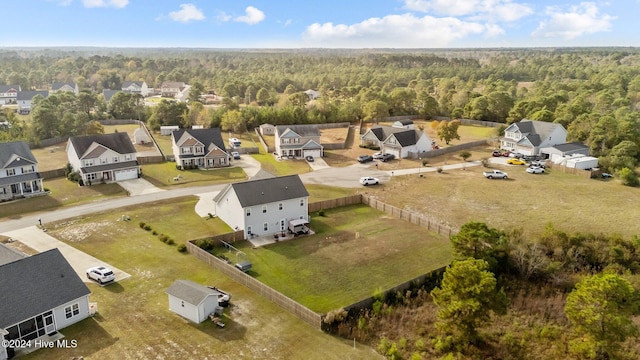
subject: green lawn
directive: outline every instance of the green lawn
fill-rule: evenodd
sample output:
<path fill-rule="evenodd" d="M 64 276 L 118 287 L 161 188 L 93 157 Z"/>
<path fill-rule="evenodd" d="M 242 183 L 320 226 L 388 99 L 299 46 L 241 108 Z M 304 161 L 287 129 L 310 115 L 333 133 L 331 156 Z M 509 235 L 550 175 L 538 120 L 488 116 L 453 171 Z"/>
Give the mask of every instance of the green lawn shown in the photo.
<path fill-rule="evenodd" d="M 175 162 L 166 162 L 155 164 L 146 164 L 141 166 L 144 178 L 155 185 L 161 187 L 201 186 L 239 181 L 244 181 L 247 177 L 242 168 L 236 167 L 219 168 L 210 170 L 177 170 Z M 180 174 L 181 180 L 177 181 L 172 180 Z"/>
<path fill-rule="evenodd" d="M 116 197 L 126 196 L 126 192 L 123 188 L 116 184 L 100 184 L 81 187 L 65 178 L 57 178 L 44 181 L 44 187 L 50 190 L 50 195 L 41 196 L 4 203 L 0 203 L 0 218 L 6 217 L 11 218 L 27 213 L 50 210 L 63 206 L 69 206 Z"/>
<path fill-rule="evenodd" d="M 305 187 L 309 194 L 309 202 L 315 202 L 333 199 L 340 198 L 358 193 L 360 189 L 334 187 L 326 185 L 306 184 Z"/>
<path fill-rule="evenodd" d="M 236 247 L 244 252 L 253 265 L 250 275 L 317 312 L 326 312 L 354 303 L 371 296 L 378 288 L 387 289 L 426 273 L 449 264 L 452 258 L 449 239 L 429 232 L 425 229 L 398 219 L 392 218 L 363 204 L 327 210 L 324 218 L 312 213 L 311 227 L 317 234 L 254 249 L 248 242 L 237 243 Z M 236 256 L 223 248 L 216 248 L 214 252 L 224 255 L 234 261 Z"/>
<path fill-rule="evenodd" d="M 117 125 L 103 125 L 105 135 L 106 134 L 108 134 L 118 132 L 125 132 L 133 136 L 134 131 L 140 127 L 138 124 L 119 124 Z"/>
<path fill-rule="evenodd" d="M 260 153 L 250 155 L 252 156 L 261 163 L 261 168 L 277 176 L 282 176 L 306 173 L 311 171 L 309 164 L 303 159 L 297 159 L 277 160 L 272 154 L 264 152 L 262 148 L 260 148 Z"/>
<path fill-rule="evenodd" d="M 171 136 L 164 136 L 160 135 L 160 132 L 153 132 L 153 136 L 156 142 L 156 143 L 164 155 L 172 155 L 173 153 L 172 145 Z"/>
<path fill-rule="evenodd" d="M 176 247 L 162 243 L 157 237 L 139 227 L 137 222 L 144 221 L 159 232 L 163 232 L 180 243 L 189 238 L 202 237 L 229 230 L 217 219 L 204 220 L 193 213 L 196 197 L 187 197 L 124 209 L 133 221 L 123 223 L 111 213 L 98 214 L 50 226 L 49 233 L 77 248 L 131 274 L 131 278 L 103 287 L 90 283 L 91 301 L 98 303 L 98 315 L 62 330 L 67 340 L 77 340 L 78 344 L 76 349 L 57 348 L 40 350 L 24 357 L 24 359 L 69 359 L 82 356 L 88 359 L 212 359 L 223 358 L 246 359 L 368 359 L 372 357 L 372 350 L 361 345 L 355 350 L 351 342 L 332 337 L 309 326 L 257 294 L 236 283 L 192 256 L 176 252 Z M 208 321 L 198 324 L 192 324 L 168 310 L 168 299 L 165 291 L 176 279 L 189 279 L 202 284 L 221 288 L 232 293 L 232 306 L 226 309 L 224 318 L 225 328 L 220 329 Z"/>

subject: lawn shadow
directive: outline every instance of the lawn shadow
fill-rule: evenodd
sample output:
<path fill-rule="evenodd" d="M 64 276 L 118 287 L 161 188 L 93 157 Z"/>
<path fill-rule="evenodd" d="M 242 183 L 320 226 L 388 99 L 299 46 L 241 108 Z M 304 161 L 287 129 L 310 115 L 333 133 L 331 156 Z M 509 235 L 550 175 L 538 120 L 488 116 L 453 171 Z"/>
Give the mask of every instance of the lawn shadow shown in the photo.
<path fill-rule="evenodd" d="M 246 327 L 235 321 L 225 314 L 219 318 L 224 324 L 224 329 L 215 324 L 212 320 L 208 319 L 199 324 L 189 323 L 191 327 L 198 330 L 223 342 L 232 341 L 243 340 L 247 331 Z M 231 308 L 233 305 L 230 305 Z"/>
<path fill-rule="evenodd" d="M 22 199 L 0 203 L 0 218 L 6 217 L 13 220 L 22 218 L 22 214 L 30 213 L 35 211 L 46 210 L 62 206 L 62 202 L 50 196 L 47 195 L 43 196 L 37 196 L 32 198 Z"/>
<path fill-rule="evenodd" d="M 124 287 L 118 282 L 114 282 L 101 286 L 110 292 L 113 293 L 121 293 L 124 291 Z"/>

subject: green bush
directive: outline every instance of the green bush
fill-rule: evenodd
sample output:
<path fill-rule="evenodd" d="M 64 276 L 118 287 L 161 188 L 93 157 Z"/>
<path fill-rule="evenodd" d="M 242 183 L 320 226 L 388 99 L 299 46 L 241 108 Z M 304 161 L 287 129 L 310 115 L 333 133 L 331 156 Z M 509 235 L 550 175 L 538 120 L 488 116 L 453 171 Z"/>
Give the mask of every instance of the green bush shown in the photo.
<path fill-rule="evenodd" d="M 177 246 L 177 251 L 183 253 L 187 251 L 187 248 L 185 244 L 181 244 Z"/>
<path fill-rule="evenodd" d="M 158 237 L 160 241 L 165 242 L 165 244 L 168 240 L 170 238 L 166 235 L 162 234 L 161 233 Z"/>
<path fill-rule="evenodd" d="M 169 238 L 166 242 L 166 244 L 170 245 L 174 245 L 175 243 L 175 241 L 173 239 Z"/>
<path fill-rule="evenodd" d="M 622 184 L 626 186 L 636 187 L 640 185 L 640 181 L 637 175 L 634 171 L 630 169 L 625 167 L 618 172 L 618 175 L 621 180 Z"/>
<path fill-rule="evenodd" d="M 322 217 L 324 217 L 326 215 L 324 210 L 322 209 L 321 208 L 318 212 L 318 215 Z"/>
<path fill-rule="evenodd" d="M 150 225 L 144 225 L 144 230 L 149 231 L 152 229 Z"/>
<path fill-rule="evenodd" d="M 145 225 L 146 225 L 145 222 L 139 222 L 139 227 L 143 229 L 144 229 Z"/>
<path fill-rule="evenodd" d="M 156 230 L 155 230 L 153 230 L 152 233 L 154 236 L 159 234 L 157 232 Z"/>
<path fill-rule="evenodd" d="M 422 160 L 422 165 L 425 166 L 429 165 L 428 164 L 428 161 L 425 159 Z"/>

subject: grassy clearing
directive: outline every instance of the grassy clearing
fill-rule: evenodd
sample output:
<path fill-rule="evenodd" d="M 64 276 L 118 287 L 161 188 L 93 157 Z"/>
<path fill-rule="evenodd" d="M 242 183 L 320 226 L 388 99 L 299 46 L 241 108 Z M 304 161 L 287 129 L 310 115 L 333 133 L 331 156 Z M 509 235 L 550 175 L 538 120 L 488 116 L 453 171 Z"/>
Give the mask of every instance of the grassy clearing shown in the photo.
<path fill-rule="evenodd" d="M 358 189 L 350 188 L 342 188 L 325 185 L 309 184 L 304 185 L 309 193 L 309 201 L 314 202 L 327 200 L 339 198 L 351 195 L 358 193 Z"/>
<path fill-rule="evenodd" d="M 164 155 L 172 155 L 173 153 L 171 136 L 164 136 L 160 135 L 160 132 L 153 132 L 153 136 L 156 142 L 156 143 Z"/>
<path fill-rule="evenodd" d="M 398 219 L 388 217 L 383 213 L 364 205 L 357 205 L 325 211 L 326 218 L 313 213 L 311 227 L 317 234 L 255 249 L 247 242 L 238 243 L 236 247 L 246 253 L 247 257 L 253 264 L 251 275 L 315 311 L 326 312 L 354 303 L 372 295 L 377 288 L 387 289 L 435 269 L 445 266 L 452 260 L 449 240 L 429 232 L 425 229 Z M 217 252 L 235 260 L 235 255 L 220 247 Z"/>
<path fill-rule="evenodd" d="M 306 173 L 311 171 L 309 164 L 303 159 L 296 159 L 278 160 L 271 154 L 266 153 L 261 149 L 259 154 L 250 155 L 261 163 L 261 168 L 277 176 L 282 176 Z"/>
<path fill-rule="evenodd" d="M 91 186 L 80 187 L 75 183 L 69 181 L 65 178 L 56 178 L 44 181 L 44 186 L 52 192 L 47 196 L 41 196 L 10 202 L 0 203 L 0 217 L 14 218 L 27 213 L 35 212 L 54 209 L 58 207 L 76 205 L 116 197 L 126 196 L 126 192 L 123 188 L 116 184 L 99 184 Z"/>
<path fill-rule="evenodd" d="M 64 142 L 43 148 L 36 148 L 31 150 L 38 163 L 37 165 L 39 171 L 46 171 L 64 168 L 68 162 L 68 158 L 66 152 L 66 148 L 67 142 Z"/>
<path fill-rule="evenodd" d="M 166 162 L 162 163 L 141 165 L 144 179 L 159 187 L 169 187 L 200 186 L 240 181 L 245 181 L 247 177 L 243 169 L 239 167 L 234 167 L 220 168 L 209 170 L 177 170 L 175 162 Z M 177 182 L 172 179 L 178 175 L 181 175 L 181 179 Z"/>
<path fill-rule="evenodd" d="M 66 338 L 79 341 L 76 349 L 55 348 L 37 351 L 24 359 L 68 359 L 79 356 L 98 359 L 170 359 L 181 358 L 204 359 L 210 358 L 279 359 L 367 359 L 372 357 L 371 349 L 361 346 L 354 350 L 351 343 L 325 334 L 300 321 L 265 299 L 241 286 L 190 255 L 177 252 L 176 247 L 164 244 L 150 233 L 139 228 L 138 221 L 146 221 L 154 229 L 167 230 L 166 234 L 179 241 L 213 234 L 221 231 L 217 219 L 205 220 L 193 213 L 194 196 L 126 209 L 133 221 L 123 223 L 111 214 L 107 213 L 57 224 L 49 232 L 56 237 L 131 274 L 131 278 L 103 287 L 90 284 L 91 302 L 98 302 L 98 315 L 62 330 Z M 219 287 L 232 293 L 232 306 L 225 311 L 225 328 L 221 329 L 207 321 L 200 324 L 192 324 L 168 310 L 167 288 L 177 279 L 189 279 L 202 284 Z"/>

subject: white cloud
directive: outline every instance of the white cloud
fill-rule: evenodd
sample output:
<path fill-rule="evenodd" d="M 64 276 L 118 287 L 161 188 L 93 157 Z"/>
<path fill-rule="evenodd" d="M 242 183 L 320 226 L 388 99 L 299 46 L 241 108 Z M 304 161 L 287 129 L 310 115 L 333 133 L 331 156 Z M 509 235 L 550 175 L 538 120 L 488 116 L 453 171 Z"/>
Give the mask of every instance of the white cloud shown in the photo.
<path fill-rule="evenodd" d="M 173 20 L 179 22 L 188 23 L 195 20 L 196 21 L 204 20 L 205 17 L 202 11 L 192 4 L 181 4 L 180 6 L 181 10 L 172 12 L 169 13 L 169 17 Z"/>
<path fill-rule="evenodd" d="M 219 11 L 215 18 L 220 22 L 226 22 L 231 20 L 232 18 L 233 17 L 227 14 L 223 11 Z"/>
<path fill-rule="evenodd" d="M 456 17 L 463 16 L 469 17 L 473 19 L 483 19 L 492 21 L 507 22 L 512 22 L 529 15 L 533 14 L 533 9 L 528 5 L 519 3 L 515 3 L 510 0 L 404 0 L 406 9 L 439 15 Z"/>
<path fill-rule="evenodd" d="M 123 8 L 128 5 L 129 0 L 82 0 L 83 5 L 88 8 L 101 7 L 106 7 Z M 68 0 L 69 4 L 72 1 Z"/>
<path fill-rule="evenodd" d="M 444 47 L 455 41 L 471 35 L 480 34 L 491 36 L 501 33 L 501 29 L 496 26 L 488 26 L 475 22 L 467 22 L 452 17 L 438 18 L 429 16 L 417 17 L 412 14 L 404 14 L 400 15 L 389 15 L 382 18 L 373 18 L 351 25 L 327 23 L 321 24 L 315 23 L 307 27 L 302 37 L 310 46 L 336 47 L 368 47 L 411 48 Z"/>
<path fill-rule="evenodd" d="M 60 6 L 69 6 L 72 2 L 72 0 L 45 0 L 48 2 L 53 2 Z"/>
<path fill-rule="evenodd" d="M 242 22 L 251 25 L 257 24 L 265 19 L 264 13 L 260 10 L 252 6 L 248 6 L 245 10 L 245 15 L 236 17 L 236 18 L 232 19 L 237 22 Z"/>
<path fill-rule="evenodd" d="M 549 20 L 541 22 L 538 28 L 533 32 L 533 36 L 552 38 L 558 37 L 566 40 L 570 40 L 586 34 L 591 34 L 599 32 L 610 31 L 611 27 L 611 22 L 617 18 L 606 14 L 600 14 L 599 10 L 596 4 L 592 2 L 583 2 L 578 5 L 572 6 L 565 13 L 560 7 L 547 7 L 546 12 L 549 17 Z"/>

